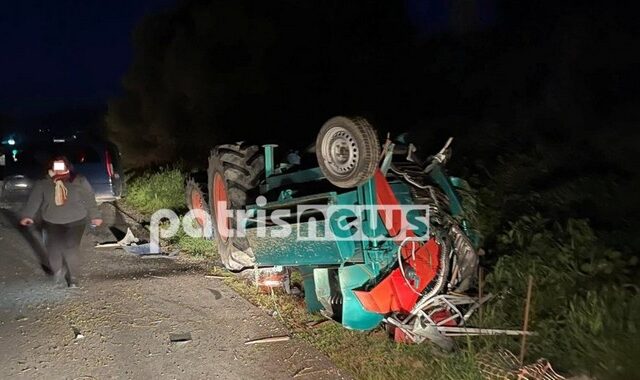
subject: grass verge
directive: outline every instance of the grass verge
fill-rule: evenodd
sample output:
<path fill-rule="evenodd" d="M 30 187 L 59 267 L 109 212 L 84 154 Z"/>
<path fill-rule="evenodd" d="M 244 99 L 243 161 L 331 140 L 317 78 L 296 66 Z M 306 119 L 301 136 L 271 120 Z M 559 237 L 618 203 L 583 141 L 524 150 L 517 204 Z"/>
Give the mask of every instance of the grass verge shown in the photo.
<path fill-rule="evenodd" d="M 178 248 L 181 252 L 197 258 L 205 258 L 211 260 L 218 260 L 218 253 L 216 241 L 188 236 L 181 228 L 176 235 L 170 239 L 170 243 Z"/>
<path fill-rule="evenodd" d="M 171 209 L 175 211 L 181 211 L 186 210 L 184 184 L 184 174 L 177 168 L 170 169 L 166 168 L 160 168 L 159 170 L 151 172 L 129 179 L 127 183 L 127 191 L 124 202 L 128 205 L 147 215 L 161 209 Z"/>
<path fill-rule="evenodd" d="M 252 303 L 266 310 L 286 325 L 293 336 L 304 340 L 329 357 L 335 365 L 359 379 L 402 379 L 415 378 L 465 380 L 474 380 L 482 378 L 476 366 L 474 348 L 465 341 L 461 341 L 467 348 L 448 354 L 428 344 L 414 345 L 398 344 L 389 339 L 383 329 L 377 329 L 370 332 L 362 332 L 345 329 L 342 325 L 330 320 L 311 326 L 324 318 L 318 315 L 307 313 L 303 298 L 284 294 L 266 294 L 259 292 L 257 288 L 221 268 L 215 268 L 211 274 L 223 277 L 226 284 Z"/>

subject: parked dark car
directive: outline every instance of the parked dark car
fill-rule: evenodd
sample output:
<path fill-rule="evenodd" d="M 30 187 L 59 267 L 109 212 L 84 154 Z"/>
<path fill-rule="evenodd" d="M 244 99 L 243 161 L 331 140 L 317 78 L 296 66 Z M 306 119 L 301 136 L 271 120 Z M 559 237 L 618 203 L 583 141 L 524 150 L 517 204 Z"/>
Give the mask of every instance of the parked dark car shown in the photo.
<path fill-rule="evenodd" d="M 96 195 L 96 201 L 99 203 L 117 200 L 122 196 L 124 180 L 122 174 L 119 151 L 115 145 L 107 141 L 88 141 L 56 139 L 52 141 L 27 143 L 23 145 L 5 146 L 0 154 L 0 167 L 2 178 L 0 182 L 0 202 L 5 203 L 24 202 L 28 196 L 35 180 L 42 178 L 46 175 L 46 165 L 51 158 L 58 155 L 64 155 L 69 159 L 78 173 L 86 177 L 92 186 Z"/>

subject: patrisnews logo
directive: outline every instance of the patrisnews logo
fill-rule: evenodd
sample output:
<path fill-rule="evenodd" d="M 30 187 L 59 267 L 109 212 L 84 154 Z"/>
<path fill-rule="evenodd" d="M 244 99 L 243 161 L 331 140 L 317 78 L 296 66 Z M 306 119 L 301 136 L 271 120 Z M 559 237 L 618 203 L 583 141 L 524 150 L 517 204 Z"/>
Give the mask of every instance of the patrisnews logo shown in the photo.
<path fill-rule="evenodd" d="M 364 241 L 407 240 L 421 241 L 429 239 L 429 206 L 420 205 L 299 205 L 291 209 L 268 210 L 259 208 L 247 210 L 227 210 L 225 202 L 221 202 L 216 209 L 215 217 L 216 223 L 213 223 L 211 216 L 207 211 L 199 209 L 190 211 L 181 218 L 173 210 L 162 209 L 152 215 L 150 225 L 152 249 L 159 249 L 160 238 L 165 239 L 172 237 L 178 232 L 181 226 L 187 235 L 198 238 L 210 238 L 214 235 L 223 239 L 234 237 L 246 237 L 248 233 L 260 238 L 289 238 L 293 236 L 299 241 Z"/>
<path fill-rule="evenodd" d="M 285 238 L 295 234 L 297 241 L 377 241 L 405 239 L 412 240 L 427 240 L 429 233 L 429 210 L 427 206 L 417 205 L 397 205 L 393 206 L 373 205 L 368 206 L 356 205 L 298 205 L 294 212 L 287 209 L 278 209 L 270 213 L 265 210 L 256 210 L 244 219 L 248 228 L 254 228 L 257 237 L 275 237 Z M 246 228 L 237 230 L 239 236 L 246 232 Z M 224 237 L 226 231 L 218 231 Z M 236 219 L 242 222 L 242 218 Z"/>

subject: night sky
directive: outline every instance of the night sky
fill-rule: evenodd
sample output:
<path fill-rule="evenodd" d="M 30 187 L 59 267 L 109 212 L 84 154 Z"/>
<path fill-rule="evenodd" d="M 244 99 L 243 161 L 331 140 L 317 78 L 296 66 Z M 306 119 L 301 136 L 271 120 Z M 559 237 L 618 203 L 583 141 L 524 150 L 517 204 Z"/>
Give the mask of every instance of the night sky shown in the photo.
<path fill-rule="evenodd" d="M 105 105 L 108 99 L 118 95 L 121 90 L 121 80 L 131 63 L 132 56 L 131 35 L 134 28 L 144 15 L 173 7 L 177 0 L 68 0 L 46 1 L 26 0 L 22 1 L 4 1 L 0 13 L 0 38 L 2 50 L 0 57 L 0 113 L 21 119 L 67 109 L 92 108 Z M 445 31 L 456 26 L 451 24 L 452 5 L 446 0 L 404 0 L 411 22 L 421 34 L 426 35 Z M 479 24 L 491 23 L 494 17 L 494 0 L 480 0 L 476 4 L 480 18 Z"/>
<path fill-rule="evenodd" d="M 3 1 L 0 13 L 0 38 L 2 49 L 0 57 L 0 113 L 9 114 L 15 117 L 22 117 L 54 111 L 70 107 L 103 105 L 107 99 L 119 93 L 121 80 L 129 65 L 132 57 L 131 32 L 143 15 L 172 6 L 175 0 L 67 0 L 45 1 Z"/>

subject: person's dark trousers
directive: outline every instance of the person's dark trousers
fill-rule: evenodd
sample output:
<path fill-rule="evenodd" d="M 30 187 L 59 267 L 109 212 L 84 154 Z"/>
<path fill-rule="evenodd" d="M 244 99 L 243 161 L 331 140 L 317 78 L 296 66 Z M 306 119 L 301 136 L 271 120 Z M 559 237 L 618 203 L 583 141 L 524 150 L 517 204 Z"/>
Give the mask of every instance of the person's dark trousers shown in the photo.
<path fill-rule="evenodd" d="M 53 273 L 59 275 L 64 273 L 66 281 L 70 285 L 76 281 L 78 265 L 78 254 L 80 243 L 86 227 L 86 220 L 79 221 L 66 224 L 55 224 L 44 221 L 43 224 L 45 246 L 47 250 L 50 267 Z"/>

